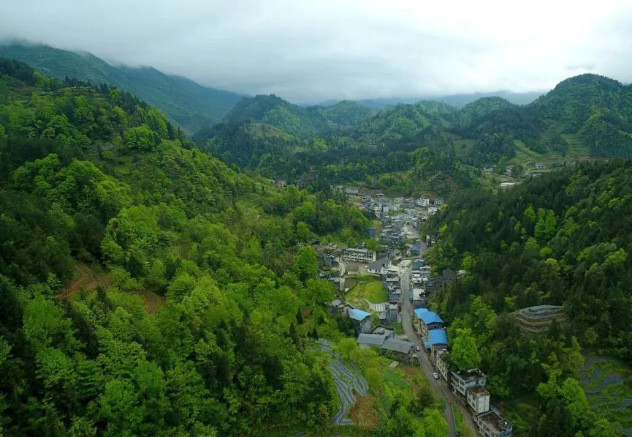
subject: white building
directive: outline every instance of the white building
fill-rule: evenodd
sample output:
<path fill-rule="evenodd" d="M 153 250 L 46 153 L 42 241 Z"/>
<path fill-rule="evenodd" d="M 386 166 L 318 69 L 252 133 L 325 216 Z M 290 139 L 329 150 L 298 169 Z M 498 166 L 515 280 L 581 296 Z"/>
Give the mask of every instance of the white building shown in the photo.
<path fill-rule="evenodd" d="M 452 387 L 454 392 L 464 397 L 465 397 L 468 389 L 477 386 L 485 387 L 486 383 L 486 375 L 482 373 L 479 369 L 473 369 L 466 371 L 451 372 Z"/>
<path fill-rule="evenodd" d="M 367 249 L 361 248 L 348 248 L 343 250 L 343 260 L 349 262 L 371 263 L 376 260 L 376 253 Z"/>
<path fill-rule="evenodd" d="M 475 419 L 478 428 L 481 435 L 487 437 L 512 437 L 512 424 L 503 418 L 497 413 L 494 411 L 490 411 L 486 413 L 477 415 Z"/>
<path fill-rule="evenodd" d="M 449 352 L 446 350 L 442 350 L 437 352 L 436 357 L 436 367 L 441 378 L 448 382 L 449 382 L 450 371 L 448 362 Z"/>
<path fill-rule="evenodd" d="M 467 390 L 467 403 L 473 411 L 475 415 L 480 414 L 487 412 L 490 408 L 490 394 L 484 387 L 480 386 L 475 386 Z"/>

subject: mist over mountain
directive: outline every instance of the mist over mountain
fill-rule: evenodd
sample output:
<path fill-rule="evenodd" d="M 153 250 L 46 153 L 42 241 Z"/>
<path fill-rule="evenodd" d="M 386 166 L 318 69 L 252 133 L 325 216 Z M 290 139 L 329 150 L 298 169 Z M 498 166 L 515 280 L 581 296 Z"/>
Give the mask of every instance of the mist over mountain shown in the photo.
<path fill-rule="evenodd" d="M 218 122 L 243 95 L 203 86 L 187 78 L 165 74 L 151 67 L 132 67 L 111 64 L 87 52 L 73 52 L 57 49 L 41 44 L 13 43 L 5 41 L 0 44 L 0 56 L 17 59 L 28 63 L 43 74 L 60 79 L 67 77 L 79 79 L 96 84 L 105 83 L 133 93 L 165 112 L 170 118 L 188 133 L 193 133 L 201 128 Z"/>

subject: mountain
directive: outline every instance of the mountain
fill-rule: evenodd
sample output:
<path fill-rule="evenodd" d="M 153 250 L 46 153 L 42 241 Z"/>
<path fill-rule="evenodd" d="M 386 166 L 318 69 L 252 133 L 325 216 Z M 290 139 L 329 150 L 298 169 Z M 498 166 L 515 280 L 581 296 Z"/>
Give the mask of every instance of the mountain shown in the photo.
<path fill-rule="evenodd" d="M 98 86 L 72 79 L 61 81 L 43 76 L 19 61 L 0 58 L 0 339 L 0 434 L 4 436 L 244 436 L 268 429 L 325 429 L 341 407 L 327 354 L 311 346 L 320 335 L 336 337 L 350 325 L 346 319 L 333 316 L 324 304 L 334 299 L 332 284 L 319 278 L 318 253 L 308 243 L 319 237 L 364 243 L 369 221 L 358 209 L 322 194 L 316 195 L 290 187 L 282 191 L 268 181 L 235 171 L 216 158 L 197 149 L 161 112 L 131 94 L 103 84 Z M 413 390 L 389 389 L 385 402 L 414 397 Z M 370 381 L 375 392 L 387 391 L 382 379 Z M 377 354 L 360 363 L 379 365 Z M 380 408 L 375 417 L 387 417 L 386 408 Z"/>
<path fill-rule="evenodd" d="M 594 389 L 594 377 L 603 371 L 604 379 L 616 374 L 601 369 L 587 372 L 599 357 L 605 367 L 620 368 L 622 359 L 628 370 L 632 359 L 632 292 L 632 258 L 629 251 L 632 246 L 632 167 L 629 161 L 614 159 L 609 162 L 582 164 L 528 180 L 504 192 L 493 194 L 488 190 L 474 189 L 459 193 L 450 200 L 450 206 L 428 222 L 429 233 L 438 233 L 438 243 L 425 258 L 438 269 L 464 269 L 468 272 L 460 279 L 434 296 L 431 301 L 452 327 L 449 338 L 462 329 L 474 336 L 482 358 L 481 369 L 489 375 L 487 389 L 503 400 L 522 399 L 511 415 L 516 434 L 542 437 L 552 435 L 550 429 L 564 429 L 567 435 L 621 435 L 605 428 L 586 432 L 595 426 L 597 413 L 625 426 L 627 435 L 632 429 L 632 407 L 624 401 L 632 390 L 621 377 Z M 517 316 L 516 311 L 537 306 L 542 312 L 530 321 Z M 580 78 L 567 85 L 583 93 L 587 81 L 594 82 L 596 78 Z M 555 321 L 544 314 L 552 309 L 562 316 Z M 604 401 L 603 394 L 615 392 L 622 394 Z M 530 397 L 531 408 L 523 408 L 523 401 Z M 537 333 L 531 330 L 540 322 Z"/>
<path fill-rule="evenodd" d="M 150 67 L 136 68 L 112 65 L 91 54 L 83 52 L 79 53 L 62 50 L 43 45 L 4 43 L 0 45 L 0 56 L 24 61 L 43 74 L 60 79 L 72 77 L 95 84 L 104 83 L 131 92 L 165 112 L 171 120 L 179 125 L 188 133 L 193 133 L 202 128 L 218 122 L 243 96 L 238 94 L 206 87 L 183 77 L 168 75 Z"/>
<path fill-rule="evenodd" d="M 255 121 L 276 127 L 290 134 L 305 138 L 335 130 L 343 130 L 351 128 L 371 116 L 374 112 L 353 102 L 344 101 L 328 107 L 315 106 L 303 107 L 290 103 L 275 95 L 258 95 L 251 98 L 244 98 L 233 107 L 224 118 L 224 122 L 234 122 Z"/>
<path fill-rule="evenodd" d="M 371 109 L 384 109 L 390 106 L 395 106 L 399 104 L 414 104 L 421 100 L 442 102 L 455 107 L 460 108 L 481 98 L 494 97 L 502 98 L 516 105 L 525 105 L 531 103 L 544 93 L 536 92 L 517 93 L 506 91 L 497 91 L 499 92 L 459 94 L 440 96 L 424 96 L 413 98 L 382 98 L 357 100 L 356 103 Z M 327 102 L 322 105 L 330 105 L 335 102 Z"/>
<path fill-rule="evenodd" d="M 260 161 L 264 155 L 289 155 L 302 143 L 300 139 L 272 125 L 251 121 L 220 123 L 208 128 L 200 130 L 192 138 L 202 149 L 219 157 L 228 163 L 235 164 L 242 168 L 257 169 L 260 165 Z"/>

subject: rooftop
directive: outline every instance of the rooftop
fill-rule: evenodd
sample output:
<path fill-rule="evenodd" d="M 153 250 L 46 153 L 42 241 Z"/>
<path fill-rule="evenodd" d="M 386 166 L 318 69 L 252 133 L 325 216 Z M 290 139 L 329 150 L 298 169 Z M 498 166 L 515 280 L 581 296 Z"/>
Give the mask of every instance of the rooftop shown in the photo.
<path fill-rule="evenodd" d="M 427 325 L 433 323 L 443 323 L 443 322 L 442 318 L 436 313 L 431 311 L 426 310 L 425 312 L 418 312 L 418 310 L 415 310 L 415 314 L 417 318 L 423 321 L 423 323 Z"/>
<path fill-rule="evenodd" d="M 477 368 L 473 368 L 475 369 L 470 369 L 466 371 L 459 371 L 453 372 L 453 375 L 455 375 L 464 380 L 466 380 L 476 378 L 480 378 L 485 377 L 485 374 Z"/>
<path fill-rule="evenodd" d="M 489 392 L 483 387 L 479 385 L 469 388 L 470 392 L 475 396 L 485 396 L 489 395 Z"/>
<path fill-rule="evenodd" d="M 489 411 L 489 412 L 482 414 L 478 416 L 478 420 L 484 421 L 488 427 L 492 429 L 496 432 L 499 432 L 512 429 L 512 424 L 494 411 Z"/>
<path fill-rule="evenodd" d="M 370 317 L 370 313 L 354 308 L 349 311 L 349 317 L 357 321 L 361 321 L 368 317 Z"/>
<path fill-rule="evenodd" d="M 394 331 L 393 329 L 387 328 L 383 326 L 376 326 L 371 332 L 372 334 L 385 335 L 387 336 L 393 333 Z"/>
<path fill-rule="evenodd" d="M 370 334 L 360 333 L 356 341 L 360 344 L 366 344 L 371 345 L 382 346 L 386 339 L 386 334 Z"/>
<path fill-rule="evenodd" d="M 377 260 L 369 265 L 369 269 L 376 270 L 378 270 L 388 265 L 390 263 L 389 262 L 388 258 L 383 258 Z"/>
<path fill-rule="evenodd" d="M 432 345 L 447 345 L 448 343 L 447 336 L 445 330 L 441 329 L 434 329 L 429 331 L 429 343 Z"/>
<path fill-rule="evenodd" d="M 421 315 L 430 311 L 426 308 L 419 308 L 414 310 L 415 317 L 418 319 L 421 319 Z"/>
<path fill-rule="evenodd" d="M 409 353 L 413 347 L 413 343 L 407 341 L 394 339 L 387 339 L 382 346 L 383 350 L 384 349 L 390 350 L 402 353 Z"/>

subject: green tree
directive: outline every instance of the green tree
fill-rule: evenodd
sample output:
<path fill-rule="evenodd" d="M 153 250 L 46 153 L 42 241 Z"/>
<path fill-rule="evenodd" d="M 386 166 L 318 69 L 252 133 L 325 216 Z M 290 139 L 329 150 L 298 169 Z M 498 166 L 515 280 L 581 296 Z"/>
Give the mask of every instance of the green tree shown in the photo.
<path fill-rule="evenodd" d="M 459 370 L 466 370 L 475 368 L 480 364 L 481 359 L 476 342 L 476 339 L 473 337 L 470 329 L 457 329 L 450 356 L 451 356 L 452 362 L 457 366 Z"/>

